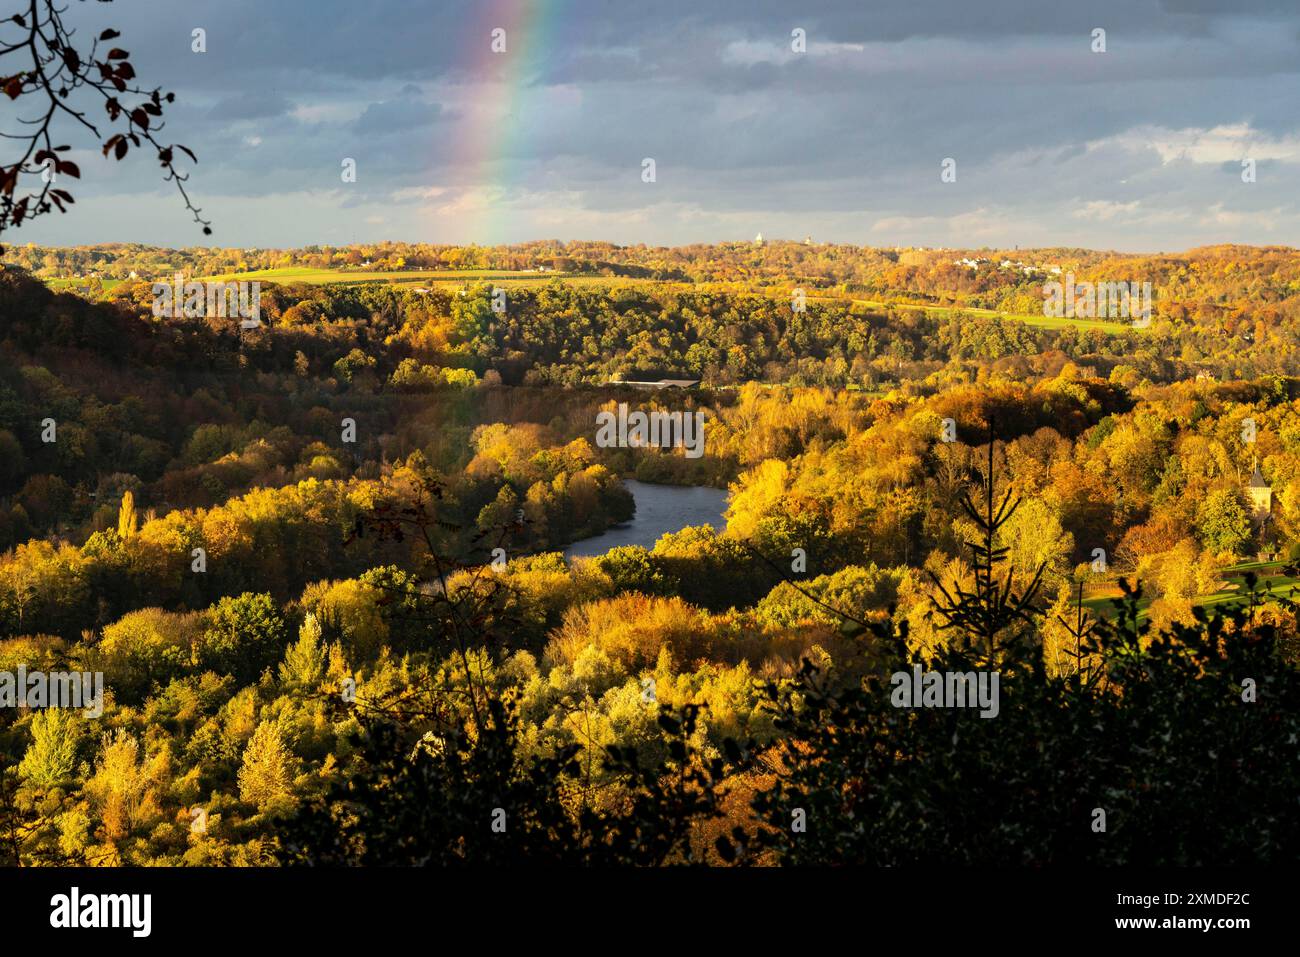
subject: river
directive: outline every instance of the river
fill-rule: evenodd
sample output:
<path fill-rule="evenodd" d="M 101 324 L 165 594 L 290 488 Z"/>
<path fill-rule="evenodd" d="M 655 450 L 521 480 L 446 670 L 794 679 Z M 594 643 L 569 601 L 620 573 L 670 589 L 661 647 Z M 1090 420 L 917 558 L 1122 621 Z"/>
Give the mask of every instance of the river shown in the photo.
<path fill-rule="evenodd" d="M 728 492 L 722 489 L 651 484 L 625 478 L 623 485 L 634 495 L 636 511 L 632 521 L 610 528 L 602 534 L 573 543 L 565 551 L 565 557 L 596 556 L 618 546 L 637 545 L 650 549 L 663 534 L 677 531 L 685 527 L 708 524 L 720 530 L 726 525 L 723 518 Z"/>

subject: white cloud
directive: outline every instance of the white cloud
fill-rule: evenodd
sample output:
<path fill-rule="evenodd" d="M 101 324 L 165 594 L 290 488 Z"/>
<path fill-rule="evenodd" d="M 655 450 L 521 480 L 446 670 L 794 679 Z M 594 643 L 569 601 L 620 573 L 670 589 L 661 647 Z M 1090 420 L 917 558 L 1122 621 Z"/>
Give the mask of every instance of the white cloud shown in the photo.
<path fill-rule="evenodd" d="M 1263 210 L 1251 210 L 1243 211 L 1226 209 L 1222 202 L 1211 205 L 1199 221 L 1204 225 L 1224 227 L 1235 229 L 1249 228 L 1270 231 L 1277 229 L 1286 215 L 1286 210 L 1280 207 Z"/>
<path fill-rule="evenodd" d="M 1090 152 L 1113 145 L 1134 152 L 1155 151 L 1164 165 L 1180 160 L 1201 164 L 1221 164 L 1251 158 L 1257 160 L 1292 160 L 1300 158 L 1300 136 L 1292 135 L 1274 137 L 1255 129 L 1247 122 L 1205 128 L 1191 127 L 1177 129 L 1148 125 L 1134 127 L 1119 135 L 1089 142 L 1088 148 Z"/>
<path fill-rule="evenodd" d="M 723 62 L 743 66 L 750 66 L 762 63 L 785 64 L 804 54 L 795 53 L 790 42 L 776 43 L 763 41 L 737 40 L 729 43 L 724 47 L 722 54 Z M 863 53 L 867 47 L 863 44 L 855 43 L 823 42 L 809 39 L 806 43 L 806 54 L 815 57 L 829 58 Z"/>
<path fill-rule="evenodd" d="M 1133 215 L 1138 209 L 1141 203 L 1136 200 L 1126 203 L 1122 203 L 1106 200 L 1095 200 L 1086 202 L 1081 207 L 1074 210 L 1071 215 L 1076 218 L 1100 221 L 1109 221 L 1120 215 Z"/>

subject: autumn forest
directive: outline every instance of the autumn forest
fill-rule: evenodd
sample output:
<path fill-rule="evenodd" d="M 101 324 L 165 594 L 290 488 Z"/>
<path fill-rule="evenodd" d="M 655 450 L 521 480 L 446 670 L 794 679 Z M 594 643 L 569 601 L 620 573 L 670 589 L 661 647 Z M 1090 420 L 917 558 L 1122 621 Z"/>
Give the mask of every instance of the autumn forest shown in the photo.
<path fill-rule="evenodd" d="M 1286 248 L 1214 247 L 1149 258 L 1068 250 L 896 250 L 781 241 L 667 248 L 545 243 L 483 248 L 394 244 L 278 250 L 10 246 L 0 285 L 0 672 L 102 674 L 102 710 L 22 706 L 0 710 L 0 860 L 8 864 L 246 865 L 558 862 L 598 864 L 1221 864 L 1295 861 L 1300 645 L 1291 587 L 1300 571 L 1300 253 Z M 728 490 L 720 527 L 683 525 L 644 545 L 567 558 L 565 548 L 636 517 L 630 481 Z M 1150 276 L 1157 291 L 1150 323 L 1042 322 L 1042 284 L 1052 266 L 1085 278 Z M 155 315 L 155 282 L 259 275 L 260 317 L 251 329 L 228 315 Z M 891 677 L 917 669 L 999 676 L 996 712 L 900 704 Z M 703 416 L 703 450 L 598 440 L 598 417 L 619 408 Z M 329 271 L 328 281 L 295 281 L 293 271 Z"/>

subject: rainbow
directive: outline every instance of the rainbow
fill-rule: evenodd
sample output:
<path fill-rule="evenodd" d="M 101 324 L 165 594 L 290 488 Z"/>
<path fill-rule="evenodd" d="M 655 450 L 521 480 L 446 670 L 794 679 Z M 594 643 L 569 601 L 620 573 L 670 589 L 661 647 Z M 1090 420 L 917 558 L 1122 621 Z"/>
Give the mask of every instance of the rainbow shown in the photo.
<path fill-rule="evenodd" d="M 536 84 L 565 4 L 562 0 L 491 0 L 477 5 L 465 34 L 468 52 L 465 73 L 482 90 L 475 101 L 465 107 L 465 115 L 453 133 L 455 140 L 450 160 L 451 169 L 470 178 L 460 184 L 472 196 L 467 213 L 469 219 L 456 230 L 482 244 L 508 242 L 510 225 L 508 205 L 516 190 L 527 185 L 528 134 L 531 118 L 543 115 Z M 505 53 L 492 50 L 496 29 L 505 30 Z"/>

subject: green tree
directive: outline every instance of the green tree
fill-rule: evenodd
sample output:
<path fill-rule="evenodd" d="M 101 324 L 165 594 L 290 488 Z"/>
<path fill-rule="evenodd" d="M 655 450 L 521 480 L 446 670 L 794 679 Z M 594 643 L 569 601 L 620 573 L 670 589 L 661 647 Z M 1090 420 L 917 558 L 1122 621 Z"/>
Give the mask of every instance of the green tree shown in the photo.
<path fill-rule="evenodd" d="M 203 666 L 224 674 L 230 674 L 243 684 L 257 679 L 262 670 L 276 661 L 282 654 L 285 642 L 285 625 L 270 594 L 246 592 L 238 596 L 223 598 L 209 610 L 200 648 L 200 660 Z"/>
<path fill-rule="evenodd" d="M 655 566 L 651 553 L 642 546 L 620 546 L 611 549 L 595 560 L 600 569 L 608 575 L 616 591 L 637 591 L 649 595 L 665 595 L 671 593 L 663 576 Z"/>
<path fill-rule="evenodd" d="M 509 484 L 502 486 L 493 502 L 487 504 L 480 511 L 477 518 L 477 525 L 480 530 L 487 530 L 497 527 L 512 525 L 517 519 L 517 514 L 520 504 L 519 496 Z"/>
<path fill-rule="evenodd" d="M 439 378 L 447 384 L 461 388 L 469 388 L 475 386 L 479 380 L 472 369 L 454 368 L 444 368 L 439 371 Z"/>
<path fill-rule="evenodd" d="M 1239 493 L 1234 489 L 1219 489 L 1208 494 L 1197 511 L 1197 522 L 1203 544 L 1212 551 L 1239 554 L 1243 551 L 1251 536 L 1251 525 L 1249 515 Z"/>
<path fill-rule="evenodd" d="M 321 639 L 322 631 L 319 620 L 314 613 L 308 612 L 300 629 L 298 640 L 287 649 L 284 660 L 279 669 L 280 680 L 285 683 L 305 687 L 312 687 L 323 677 L 326 663 L 326 653 Z"/>
<path fill-rule="evenodd" d="M 42 788 L 56 787 L 74 777 L 79 733 L 76 716 L 71 710 L 62 708 L 48 708 L 34 714 L 30 727 L 33 739 L 19 766 L 19 773 L 31 783 Z"/>
<path fill-rule="evenodd" d="M 370 355 L 355 347 L 344 357 L 335 362 L 333 368 L 336 377 L 351 384 L 354 378 L 362 371 L 372 369 L 376 366 L 377 359 L 372 355 Z"/>
<path fill-rule="evenodd" d="M 432 366 L 420 364 L 416 359 L 408 357 L 401 361 L 391 376 L 390 381 L 393 386 L 414 391 L 427 391 L 437 386 L 439 379 L 439 371 Z"/>

